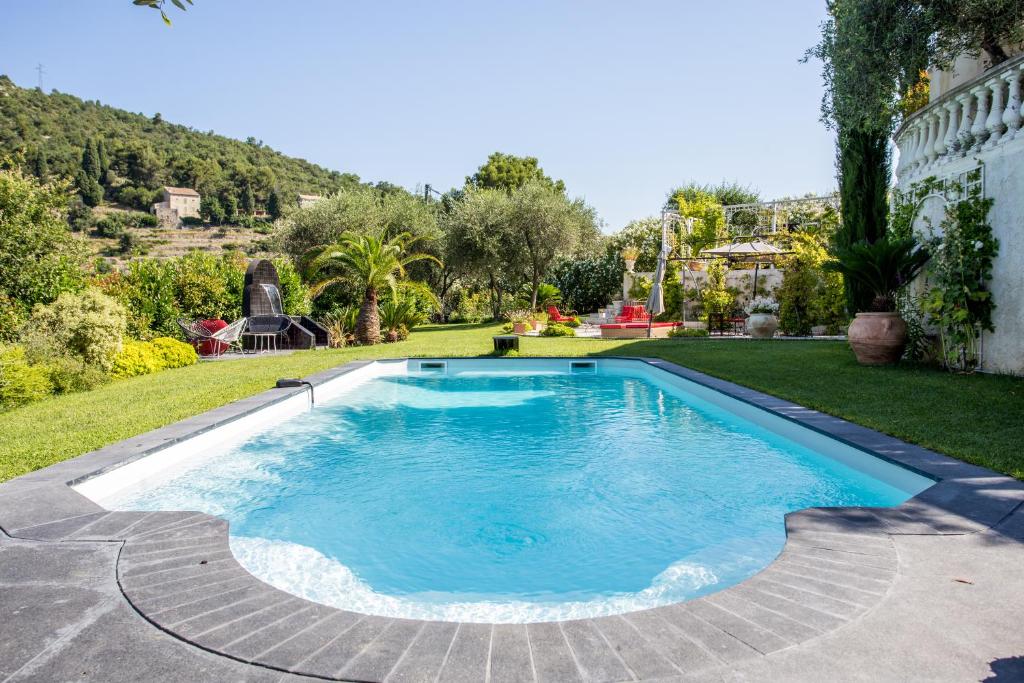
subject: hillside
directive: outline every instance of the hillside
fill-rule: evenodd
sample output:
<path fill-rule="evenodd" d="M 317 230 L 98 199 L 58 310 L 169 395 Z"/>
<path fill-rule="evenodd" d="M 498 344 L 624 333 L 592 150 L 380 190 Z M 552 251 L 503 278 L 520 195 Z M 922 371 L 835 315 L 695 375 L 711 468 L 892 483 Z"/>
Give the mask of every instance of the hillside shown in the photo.
<path fill-rule="evenodd" d="M 299 193 L 324 194 L 359 183 L 358 175 L 337 172 L 278 152 L 251 138 L 245 142 L 163 121 L 159 115 L 148 117 L 54 91 L 50 94 L 17 86 L 6 76 L 0 75 L 0 158 L 23 154 L 28 168 L 41 177 L 66 177 L 75 179 L 87 204 L 112 202 L 146 211 L 164 185 L 196 188 L 208 202 L 219 204 L 227 216 L 268 208 L 273 191 L 285 211 Z"/>

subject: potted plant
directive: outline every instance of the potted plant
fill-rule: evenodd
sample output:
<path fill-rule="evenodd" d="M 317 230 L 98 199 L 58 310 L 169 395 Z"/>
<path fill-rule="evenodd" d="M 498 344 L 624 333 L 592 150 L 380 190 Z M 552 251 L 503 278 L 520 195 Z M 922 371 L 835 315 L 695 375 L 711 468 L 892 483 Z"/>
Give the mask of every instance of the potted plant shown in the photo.
<path fill-rule="evenodd" d="M 749 315 L 746 321 L 746 330 L 752 339 L 772 339 L 779 325 L 778 317 L 779 305 L 773 298 L 760 296 L 753 299 L 746 310 Z"/>
<path fill-rule="evenodd" d="M 928 252 L 919 246 L 914 238 L 898 239 L 883 238 L 872 243 L 862 241 L 834 251 L 832 260 L 823 264 L 826 269 L 842 273 L 848 282 L 856 285 L 871 293 L 872 298 L 867 311 L 858 311 L 848 330 L 848 340 L 859 362 L 865 365 L 878 365 L 895 363 L 902 357 L 907 341 L 907 325 L 896 311 L 896 296 L 899 290 L 908 284 L 919 274 L 929 257 Z"/>
<path fill-rule="evenodd" d="M 639 250 L 635 247 L 627 247 L 623 249 L 621 253 L 626 265 L 626 270 L 631 273 L 634 272 L 635 264 L 639 254 Z"/>
<path fill-rule="evenodd" d="M 514 334 L 521 335 L 526 333 L 532 326 L 529 321 L 532 312 L 525 310 L 513 310 L 506 312 L 505 317 L 512 325 L 512 330 Z"/>
<path fill-rule="evenodd" d="M 547 313 L 543 312 L 531 312 L 529 322 L 533 329 L 538 331 L 543 327 L 544 327 L 548 319 Z"/>

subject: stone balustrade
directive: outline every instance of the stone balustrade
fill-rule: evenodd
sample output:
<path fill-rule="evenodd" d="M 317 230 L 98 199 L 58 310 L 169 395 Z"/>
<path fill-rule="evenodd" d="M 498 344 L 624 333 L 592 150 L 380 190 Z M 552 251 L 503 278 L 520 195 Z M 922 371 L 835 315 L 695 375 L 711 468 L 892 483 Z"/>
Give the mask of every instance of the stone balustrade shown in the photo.
<path fill-rule="evenodd" d="M 907 118 L 894 137 L 900 152 L 896 172 L 901 184 L 912 179 L 941 173 L 942 167 L 964 157 L 974 156 L 1007 144 L 1013 140 L 1024 140 L 1022 128 L 1022 84 L 1024 80 L 1024 56 L 1020 56 L 990 69 L 979 77 L 949 92 Z"/>

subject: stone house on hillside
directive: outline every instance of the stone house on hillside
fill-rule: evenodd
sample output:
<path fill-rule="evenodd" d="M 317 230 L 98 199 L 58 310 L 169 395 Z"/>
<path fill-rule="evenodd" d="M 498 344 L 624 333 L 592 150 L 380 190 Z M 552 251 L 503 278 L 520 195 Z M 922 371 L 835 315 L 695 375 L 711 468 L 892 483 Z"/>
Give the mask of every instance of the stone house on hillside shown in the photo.
<path fill-rule="evenodd" d="M 196 218 L 200 217 L 201 195 L 191 188 L 168 187 L 163 188 L 163 201 L 152 205 L 151 212 L 158 217 L 162 225 L 169 227 L 180 227 L 183 218 L 191 217 Z"/>

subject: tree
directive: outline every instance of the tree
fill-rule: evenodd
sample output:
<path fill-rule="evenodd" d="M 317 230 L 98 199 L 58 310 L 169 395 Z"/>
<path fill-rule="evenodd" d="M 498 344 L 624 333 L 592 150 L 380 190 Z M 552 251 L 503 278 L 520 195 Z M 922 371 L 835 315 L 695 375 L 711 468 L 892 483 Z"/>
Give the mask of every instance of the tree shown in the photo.
<path fill-rule="evenodd" d="M 829 4 L 830 15 L 823 27 L 822 41 L 807 54 L 822 60 L 826 93 L 822 102 L 822 120 L 837 132 L 837 165 L 843 226 L 836 234 L 836 247 L 846 248 L 862 240 L 874 242 L 885 236 L 888 219 L 887 191 L 891 175 L 889 139 L 898 117 L 901 97 L 918 79 L 933 55 L 929 42 L 934 26 L 930 14 L 920 2 L 909 0 L 845 0 Z M 846 278 L 847 301 L 851 311 L 865 310 L 874 295 L 856 280 Z"/>
<path fill-rule="evenodd" d="M 717 185 L 696 183 L 692 181 L 682 186 L 674 188 L 668 194 L 667 208 L 678 209 L 677 197 L 681 195 L 686 196 L 694 192 L 701 192 L 713 196 L 717 202 L 723 206 L 754 203 L 761 201 L 759 191 L 749 186 L 742 185 L 737 182 L 729 182 L 724 180 Z"/>
<path fill-rule="evenodd" d="M 583 313 L 593 311 L 607 305 L 621 288 L 625 265 L 619 253 L 614 251 L 599 258 L 591 258 L 579 259 L 575 258 L 563 259 L 552 268 L 551 282 L 561 291 L 565 307 Z"/>
<path fill-rule="evenodd" d="M 34 305 L 54 301 L 61 292 L 79 290 L 83 283 L 83 267 L 86 255 L 83 243 L 68 231 L 65 216 L 67 205 L 67 185 L 63 183 L 44 184 L 19 170 L 0 170 L 0 255 L 0 319 L 6 322 L 0 326 L 0 339 L 10 339 Z"/>
<path fill-rule="evenodd" d="M 279 232 L 283 250 L 297 260 L 302 260 L 312 249 L 334 243 L 345 233 L 367 233 L 385 237 L 407 232 L 425 240 L 433 240 L 437 235 L 437 220 L 435 211 L 424 201 L 404 191 L 382 195 L 372 187 L 356 186 L 326 197 L 309 207 L 292 212 L 283 219 Z"/>
<path fill-rule="evenodd" d="M 76 176 L 76 187 L 84 203 L 88 206 L 93 207 L 97 206 L 102 202 L 103 196 L 103 189 L 95 179 L 90 176 L 84 169 L 80 169 Z"/>
<path fill-rule="evenodd" d="M 930 23 L 935 28 L 934 37 L 935 61 L 941 64 L 951 62 L 962 53 L 976 55 L 983 49 L 994 65 L 1009 59 L 1005 46 L 1024 43 L 1024 4 L 1017 0 L 921 0 L 921 4 L 928 10 Z"/>
<path fill-rule="evenodd" d="M 282 214 L 282 210 L 280 197 L 276 189 L 273 189 L 270 193 L 267 203 L 267 212 L 272 220 L 276 220 L 280 218 Z"/>
<path fill-rule="evenodd" d="M 94 139 L 89 138 L 83 148 L 81 165 L 83 170 L 88 177 L 96 181 L 99 181 L 102 171 L 96 143 Z"/>
<path fill-rule="evenodd" d="M 635 249 L 637 253 L 635 269 L 642 272 L 649 272 L 655 269 L 661 248 L 662 228 L 661 218 L 649 217 L 632 221 L 621 230 L 613 235 L 608 242 L 607 251 L 617 256 L 621 256 L 622 251 L 627 248 Z"/>
<path fill-rule="evenodd" d="M 166 26 L 170 27 L 173 23 L 164 10 L 165 0 L 133 0 L 133 5 L 147 7 L 159 11 L 161 17 Z M 186 8 L 181 0 L 171 0 L 172 3 L 181 10 L 185 12 Z M 194 4 L 193 0 L 183 0 L 190 5 Z"/>
<path fill-rule="evenodd" d="M 511 191 L 522 187 L 531 182 L 538 182 L 561 193 L 566 190 L 562 180 L 555 181 L 547 176 L 539 166 L 539 160 L 534 157 L 519 157 L 514 155 L 495 152 L 489 156 L 487 162 L 479 168 L 473 176 L 467 177 L 466 182 L 470 187 L 500 189 Z"/>
<path fill-rule="evenodd" d="M 442 221 L 445 231 L 445 263 L 447 268 L 460 267 L 467 275 L 484 281 L 490 293 L 492 314 L 495 319 L 500 318 L 502 307 L 502 295 L 521 282 L 522 253 L 510 222 L 511 202 L 509 195 L 504 190 L 470 188 L 462 194 Z"/>
<path fill-rule="evenodd" d="M 679 189 L 673 197 L 680 215 L 683 219 L 693 219 L 693 230 L 684 235 L 682 240 L 690 249 L 693 255 L 698 255 L 703 249 L 712 248 L 727 237 L 725 227 L 725 215 L 721 204 L 713 194 L 696 187 Z"/>
<path fill-rule="evenodd" d="M 383 240 L 375 235 L 360 235 L 347 233 L 342 235 L 338 243 L 319 250 L 310 263 L 310 270 L 315 274 L 335 273 L 319 281 L 311 287 L 311 295 L 315 297 L 328 287 L 339 282 L 338 270 L 347 270 L 357 278 L 364 292 L 356 329 L 357 340 L 365 344 L 379 344 L 381 334 L 378 304 L 380 291 L 386 288 L 394 292 L 397 288 L 397 278 L 405 276 L 407 266 L 416 261 L 437 259 L 431 255 L 420 253 L 408 254 L 408 249 L 416 242 L 416 238 L 407 232 Z"/>
<path fill-rule="evenodd" d="M 239 209 L 246 215 L 250 215 L 254 212 L 256 203 L 255 195 L 251 186 L 251 185 L 246 184 L 243 188 L 239 196 Z"/>
<path fill-rule="evenodd" d="M 530 306 L 536 310 L 538 289 L 543 278 L 558 257 L 569 255 L 580 245 L 583 235 L 596 232 L 596 219 L 594 210 L 579 199 L 571 200 L 566 198 L 563 192 L 543 182 L 534 180 L 515 190 L 511 195 L 509 224 L 525 258 L 526 274 L 532 290 Z"/>
<path fill-rule="evenodd" d="M 218 198 L 212 195 L 202 195 L 200 209 L 200 215 L 207 221 L 214 224 L 220 224 L 224 222 L 225 216 L 224 210 Z"/>

